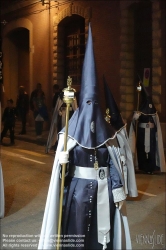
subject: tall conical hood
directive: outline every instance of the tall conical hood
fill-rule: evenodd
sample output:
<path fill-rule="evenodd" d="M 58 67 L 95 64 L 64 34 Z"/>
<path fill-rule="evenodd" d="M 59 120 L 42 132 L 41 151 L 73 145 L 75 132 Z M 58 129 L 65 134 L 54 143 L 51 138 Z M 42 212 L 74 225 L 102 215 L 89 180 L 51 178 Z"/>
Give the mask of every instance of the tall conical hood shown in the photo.
<path fill-rule="evenodd" d="M 75 112 L 69 122 L 68 135 L 76 140 L 79 145 L 86 148 L 96 148 L 104 144 L 108 140 L 115 137 L 115 131 L 105 120 L 102 113 L 99 103 L 97 82 L 96 79 L 95 61 L 94 58 L 93 45 L 91 29 L 90 24 L 89 26 L 88 37 L 85 54 L 82 73 L 81 86 L 79 101 L 79 108 Z"/>
<path fill-rule="evenodd" d="M 141 93 L 142 99 L 140 105 L 139 111 L 144 114 L 147 115 L 151 115 L 156 113 L 156 109 L 153 103 L 152 98 L 149 94 L 142 82 L 141 81 L 141 86 L 142 88 Z"/>
<path fill-rule="evenodd" d="M 141 103 L 144 103 L 147 99 L 149 96 L 149 94 L 144 85 L 142 81 L 139 82 L 141 86 Z"/>
<path fill-rule="evenodd" d="M 125 123 L 124 123 L 119 110 L 117 105 L 108 85 L 104 76 L 103 77 L 104 87 L 105 95 L 106 105 L 106 109 L 109 109 L 111 118 L 110 121 L 111 121 L 111 125 L 115 128 L 116 131 L 120 130 L 121 128 L 125 126 Z"/>
<path fill-rule="evenodd" d="M 90 98 L 94 99 L 98 98 L 98 93 L 96 81 L 96 75 L 95 62 L 93 49 L 93 45 L 91 27 L 89 23 L 88 37 L 85 54 L 82 72 L 81 87 L 79 98 L 79 107 L 82 105 L 83 101 L 84 100 Z"/>

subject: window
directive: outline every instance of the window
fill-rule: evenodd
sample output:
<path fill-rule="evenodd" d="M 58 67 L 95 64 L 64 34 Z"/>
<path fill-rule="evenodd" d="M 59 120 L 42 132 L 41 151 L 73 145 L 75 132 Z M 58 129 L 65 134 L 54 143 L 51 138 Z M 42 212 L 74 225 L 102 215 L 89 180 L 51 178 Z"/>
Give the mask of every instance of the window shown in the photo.
<path fill-rule="evenodd" d="M 69 75 L 72 79 L 72 84 L 75 85 L 80 85 L 81 81 L 81 77 L 83 61 L 84 57 L 85 49 L 85 19 L 80 16 L 76 15 L 72 15 L 72 17 L 68 18 L 67 22 L 65 26 L 65 54 L 64 52 L 65 58 L 65 78 L 66 80 Z"/>

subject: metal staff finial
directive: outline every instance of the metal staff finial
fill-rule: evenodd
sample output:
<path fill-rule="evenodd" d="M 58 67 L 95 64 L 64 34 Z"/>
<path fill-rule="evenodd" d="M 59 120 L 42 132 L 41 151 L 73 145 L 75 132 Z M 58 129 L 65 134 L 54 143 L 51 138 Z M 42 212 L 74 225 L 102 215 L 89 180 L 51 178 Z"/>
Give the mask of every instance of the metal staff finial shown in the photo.
<path fill-rule="evenodd" d="M 137 112 L 139 108 L 139 103 L 140 93 L 142 89 L 140 80 L 139 83 L 139 85 L 137 87 L 138 96 L 137 105 Z"/>
<path fill-rule="evenodd" d="M 72 103 L 74 99 L 74 93 L 76 92 L 75 89 L 71 88 L 72 83 L 72 79 L 69 75 L 67 81 L 67 88 L 63 89 L 64 95 L 63 100 L 66 104 L 66 117 L 65 126 L 64 143 L 64 151 L 67 151 L 67 144 L 68 128 L 69 116 L 70 106 Z M 60 248 L 60 239 L 61 231 L 62 215 L 63 201 L 64 185 L 65 179 L 66 163 L 64 164 L 62 164 L 62 168 L 61 183 L 60 195 L 59 210 L 58 227 L 58 234 L 56 250 L 59 250 Z"/>
<path fill-rule="evenodd" d="M 74 94 L 76 91 L 75 89 L 71 88 L 72 82 L 72 78 L 69 76 L 68 75 L 67 81 L 67 85 L 68 87 L 63 89 L 64 94 L 63 99 L 63 100 L 66 104 L 70 103 L 71 104 L 73 102 L 74 98 Z"/>
<path fill-rule="evenodd" d="M 67 86 L 71 88 L 72 83 L 72 79 L 69 75 L 67 81 Z"/>
<path fill-rule="evenodd" d="M 139 80 L 139 85 L 137 87 L 137 91 L 141 92 L 140 91 L 142 90 L 141 83 Z"/>

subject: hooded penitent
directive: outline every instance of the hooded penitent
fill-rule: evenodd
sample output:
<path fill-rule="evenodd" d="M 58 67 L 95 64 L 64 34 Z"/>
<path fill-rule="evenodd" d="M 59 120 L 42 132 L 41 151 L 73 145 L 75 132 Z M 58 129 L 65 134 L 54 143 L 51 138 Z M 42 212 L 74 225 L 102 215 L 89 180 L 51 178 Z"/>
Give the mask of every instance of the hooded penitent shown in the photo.
<path fill-rule="evenodd" d="M 136 154 L 138 158 L 135 161 L 135 165 L 141 170 L 145 172 L 150 174 L 154 171 L 160 169 L 160 171 L 165 172 L 165 159 L 164 155 L 163 146 L 162 134 L 159 120 L 157 112 L 152 100 L 152 98 L 148 92 L 143 84 L 141 83 L 142 90 L 141 91 L 141 100 L 138 113 L 139 115 L 134 114 L 132 123 L 130 127 L 129 138 L 130 146 L 133 152 L 133 157 L 136 159 Z M 135 131 L 137 131 L 136 138 L 135 137 Z M 137 123 L 134 121 L 137 120 Z M 136 149 L 135 147 L 136 144 Z M 138 163 L 137 162 L 138 159 Z"/>
<path fill-rule="evenodd" d="M 106 110 L 109 109 L 110 121 L 110 125 L 114 127 L 114 128 L 117 132 L 117 139 L 119 144 L 121 157 L 121 161 L 123 162 L 123 171 L 125 183 L 125 188 L 126 194 L 130 194 L 128 195 L 135 198 L 138 194 L 134 191 L 137 189 L 135 185 L 135 187 L 132 192 L 128 190 L 128 179 L 130 174 L 132 174 L 133 183 L 136 183 L 135 178 L 134 171 L 134 167 L 132 157 L 132 153 L 129 145 L 127 132 L 126 129 L 126 125 L 123 120 L 120 112 L 117 105 L 104 76 L 103 75 L 104 88 L 105 92 Z M 127 166 L 130 166 L 130 171 L 127 170 Z"/>
<path fill-rule="evenodd" d="M 102 145 L 110 138 L 114 137 L 115 133 L 114 129 L 109 126 L 104 119 L 99 103 L 98 89 L 96 77 L 95 62 L 94 57 L 92 37 L 91 28 L 89 24 L 89 31 L 84 60 L 82 74 L 81 87 L 79 99 L 79 107 L 71 120 L 69 124 L 68 135 L 76 140 L 79 145 L 86 148 L 96 148 Z"/>
<path fill-rule="evenodd" d="M 110 113 L 111 119 L 110 117 L 111 124 L 115 129 L 117 131 L 121 130 L 125 125 L 125 123 L 124 123 L 119 110 L 114 98 L 110 90 L 110 89 L 107 84 L 105 77 L 103 75 L 104 88 L 105 92 L 106 108 L 107 110 L 108 108 Z"/>
<path fill-rule="evenodd" d="M 66 249 L 72 250 L 74 246 L 82 250 L 89 249 L 131 249 L 131 242 L 127 219 L 125 211 L 125 203 L 120 211 L 114 204 L 126 199 L 126 195 L 124 191 L 124 181 L 122 173 L 118 148 L 117 143 L 117 138 L 108 140 L 117 135 L 109 124 L 105 121 L 99 106 L 98 101 L 95 67 L 93 53 L 91 29 L 89 25 L 89 31 L 84 63 L 79 103 L 79 107 L 72 116 L 69 123 L 69 135 L 67 139 L 67 149 L 69 153 L 69 162 L 65 179 L 65 187 L 64 206 L 62 218 L 62 235 L 69 237 L 70 242 L 75 242 L 75 235 L 79 241 L 84 243 L 78 246 L 71 244 Z M 38 249 L 55 249 L 56 244 L 51 244 L 57 241 L 52 241 L 52 237 L 57 236 L 59 205 L 60 170 L 61 168 L 59 161 L 61 152 L 64 146 L 64 135 L 63 130 L 59 135 L 58 145 L 55 158 L 47 199 Z M 134 188 L 131 184 L 129 189 Z M 65 245 L 62 249 L 65 249 Z"/>
<path fill-rule="evenodd" d="M 147 91 L 144 85 L 142 84 L 144 83 L 141 83 L 142 91 L 141 90 L 142 100 L 140 104 L 139 110 L 142 114 L 147 115 L 155 115 L 156 113 L 156 109 L 153 103 L 152 98 Z"/>

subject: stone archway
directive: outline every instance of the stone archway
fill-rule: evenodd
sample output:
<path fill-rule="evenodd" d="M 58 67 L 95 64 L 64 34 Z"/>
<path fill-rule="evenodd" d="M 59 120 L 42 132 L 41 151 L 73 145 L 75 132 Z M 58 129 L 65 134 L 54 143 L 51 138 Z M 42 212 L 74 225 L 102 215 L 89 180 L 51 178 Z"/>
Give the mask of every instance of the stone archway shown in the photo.
<path fill-rule="evenodd" d="M 22 18 L 16 20 L 11 22 L 7 25 L 6 26 L 3 31 L 3 50 L 5 55 L 4 56 L 4 87 L 9 86 L 9 84 L 12 88 L 12 78 L 8 83 L 7 81 L 9 80 L 8 76 L 10 72 L 9 58 L 10 54 L 8 52 L 9 47 L 11 48 L 13 53 L 15 53 L 17 52 L 12 49 L 12 45 L 8 37 L 9 34 L 16 31 L 20 29 L 25 30 L 27 30 L 29 33 L 29 37 L 28 35 L 29 41 L 28 40 L 29 45 L 28 52 L 29 53 L 28 57 L 29 57 L 28 61 L 29 67 L 28 85 L 28 89 L 27 89 L 29 93 L 32 91 L 33 77 L 33 54 L 34 50 L 33 41 L 33 26 L 31 22 L 28 19 Z M 14 66 L 14 62 L 10 62 L 13 64 Z M 16 93 L 14 93 L 14 96 L 16 96 Z M 14 89 L 10 90 L 13 91 Z M 7 98 L 9 97 L 8 95 Z"/>
<path fill-rule="evenodd" d="M 56 84 L 58 83 L 58 66 L 62 64 L 63 63 L 62 60 L 64 59 L 58 59 L 58 24 L 66 17 L 71 16 L 74 14 L 82 16 L 84 19 L 85 17 L 85 38 L 87 38 L 88 32 L 88 27 L 89 21 L 91 17 L 91 8 L 89 7 L 85 8 L 81 6 L 76 6 L 72 4 L 71 4 L 66 8 L 64 9 L 55 16 L 54 15 L 53 22 L 53 44 L 53 83 Z"/>

